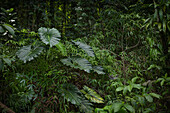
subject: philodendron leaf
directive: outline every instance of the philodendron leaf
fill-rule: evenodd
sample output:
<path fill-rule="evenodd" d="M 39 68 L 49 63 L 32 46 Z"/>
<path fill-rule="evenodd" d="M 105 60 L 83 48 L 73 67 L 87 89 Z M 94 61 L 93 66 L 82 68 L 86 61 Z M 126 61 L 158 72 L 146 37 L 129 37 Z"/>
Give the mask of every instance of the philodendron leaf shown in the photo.
<path fill-rule="evenodd" d="M 103 67 L 101 66 L 95 66 L 94 65 L 93 70 L 99 74 L 105 74 L 104 70 L 103 72 Z"/>
<path fill-rule="evenodd" d="M 90 71 L 92 68 L 92 66 L 90 62 L 86 59 L 84 58 L 74 57 L 72 58 L 75 63 L 79 65 L 80 69 L 82 69 L 87 72 L 90 73 Z"/>
<path fill-rule="evenodd" d="M 19 50 L 18 50 L 16 54 L 20 60 L 24 61 L 25 64 L 27 61 L 30 61 L 34 59 L 34 57 L 37 57 L 39 53 L 40 55 L 41 51 L 42 53 L 43 47 L 35 47 L 31 48 L 31 45 L 26 46 L 23 47 Z"/>
<path fill-rule="evenodd" d="M 47 45 L 48 45 L 49 43 L 50 47 L 54 46 L 59 43 L 59 41 L 60 39 L 56 37 L 61 37 L 61 36 L 58 30 L 54 28 L 51 29 L 42 27 L 38 29 L 38 32 L 40 36 L 40 38 L 42 41 L 43 42 Z"/>
<path fill-rule="evenodd" d="M 62 59 L 61 62 L 66 65 L 71 66 L 71 67 L 80 69 L 85 71 L 89 73 L 90 73 L 90 71 L 92 68 L 91 63 L 86 59 L 79 57 L 74 57 L 70 58 Z"/>
<path fill-rule="evenodd" d="M 66 59 L 61 59 L 61 62 L 66 65 L 74 68 L 79 68 L 79 66 L 74 65 L 72 59 L 70 58 L 64 58 Z"/>
<path fill-rule="evenodd" d="M 94 53 L 93 49 L 88 45 L 78 41 L 77 42 L 73 41 L 72 41 L 74 44 L 78 46 L 82 49 L 90 56 L 94 57 L 95 56 Z"/>

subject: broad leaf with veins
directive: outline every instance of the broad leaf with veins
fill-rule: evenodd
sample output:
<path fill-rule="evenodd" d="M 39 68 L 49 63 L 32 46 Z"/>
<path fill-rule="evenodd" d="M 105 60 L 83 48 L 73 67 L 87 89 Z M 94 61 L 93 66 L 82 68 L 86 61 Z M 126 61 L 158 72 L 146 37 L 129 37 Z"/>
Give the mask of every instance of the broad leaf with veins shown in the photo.
<path fill-rule="evenodd" d="M 37 47 L 39 46 L 31 48 L 31 45 L 27 45 L 29 46 L 25 46 L 21 48 L 21 49 L 16 52 L 18 53 L 16 53 L 19 59 L 25 62 L 24 63 L 28 62 L 26 61 L 30 61 L 34 59 L 34 57 L 37 57 L 39 53 L 40 55 L 41 51 L 42 53 L 43 47 Z"/>
<path fill-rule="evenodd" d="M 40 36 L 40 38 L 44 44 L 45 43 L 47 46 L 49 43 L 50 47 L 54 46 L 59 43 L 59 41 L 60 39 L 56 37 L 61 37 L 61 36 L 58 30 L 54 28 L 51 29 L 42 27 L 38 29 L 38 32 Z"/>

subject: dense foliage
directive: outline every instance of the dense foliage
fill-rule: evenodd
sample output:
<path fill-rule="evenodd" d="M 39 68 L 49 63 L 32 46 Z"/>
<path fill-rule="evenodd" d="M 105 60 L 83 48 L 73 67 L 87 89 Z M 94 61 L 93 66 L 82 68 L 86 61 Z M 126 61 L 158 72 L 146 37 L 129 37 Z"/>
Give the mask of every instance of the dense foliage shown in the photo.
<path fill-rule="evenodd" d="M 0 64 L 0 112 L 4 113 L 8 112 L 13 113 L 66 113 L 133 113 L 166 113 L 170 112 L 170 88 L 169 90 L 170 81 L 170 7 L 169 9 L 170 1 L 166 0 L 15 0 L 15 2 L 8 0 L 1 0 L 0 3 Z"/>

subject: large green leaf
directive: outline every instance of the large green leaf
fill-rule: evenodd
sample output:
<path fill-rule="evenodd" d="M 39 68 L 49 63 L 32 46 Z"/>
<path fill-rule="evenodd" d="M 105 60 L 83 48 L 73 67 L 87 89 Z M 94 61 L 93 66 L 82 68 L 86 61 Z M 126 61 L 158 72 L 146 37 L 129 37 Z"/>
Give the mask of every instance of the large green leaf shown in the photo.
<path fill-rule="evenodd" d="M 56 46 L 61 52 L 63 56 L 66 56 L 67 54 L 66 49 L 62 43 L 60 41 L 57 45 L 56 43 Z"/>
<path fill-rule="evenodd" d="M 122 91 L 124 88 L 125 87 L 118 87 L 117 89 L 116 87 L 116 92 Z"/>
<path fill-rule="evenodd" d="M 154 93 L 149 93 L 150 95 L 159 99 L 160 98 L 162 97 L 158 94 Z"/>
<path fill-rule="evenodd" d="M 70 58 L 62 59 L 61 62 L 66 65 L 71 66 L 71 67 L 80 69 L 85 71 L 89 73 L 90 73 L 90 71 L 92 68 L 91 63 L 86 59 L 79 57 L 74 57 Z"/>
<path fill-rule="evenodd" d="M 93 70 L 99 74 L 105 74 L 104 70 L 103 72 L 103 67 L 101 66 L 95 66 L 94 65 Z"/>
<path fill-rule="evenodd" d="M 39 46 L 31 48 L 31 45 L 26 46 L 23 47 L 19 50 L 18 50 L 16 54 L 17 54 L 18 58 L 23 61 L 24 61 L 25 64 L 27 61 L 30 61 L 34 59 L 34 57 L 38 57 L 36 56 L 41 53 L 43 49 L 43 47 L 37 47 Z"/>
<path fill-rule="evenodd" d="M 61 37 L 61 36 L 58 30 L 54 28 L 51 29 L 42 27 L 38 29 L 38 32 L 40 36 L 40 38 L 47 46 L 49 43 L 50 47 L 54 46 L 59 43 L 59 41 L 60 39 L 56 37 Z"/>
<path fill-rule="evenodd" d="M 77 57 L 73 57 L 69 58 L 61 59 L 61 62 L 66 65 L 69 66 L 73 67 L 74 68 L 83 70 L 89 73 L 90 73 L 90 70 L 93 70 L 99 74 L 105 74 L 102 67 L 100 66 L 96 66 L 92 67 L 91 63 L 86 59 L 85 58 Z"/>
<path fill-rule="evenodd" d="M 118 112 L 121 108 L 123 105 L 121 102 L 117 102 L 112 104 L 112 109 L 113 107 L 114 112 Z"/>
<path fill-rule="evenodd" d="M 153 102 L 153 98 L 148 94 L 144 94 L 145 97 L 148 102 Z"/>
<path fill-rule="evenodd" d="M 108 110 L 106 107 L 107 110 L 106 110 L 102 108 L 95 108 L 95 113 L 108 113 Z M 110 113 L 110 112 L 109 111 L 109 113 Z"/>
<path fill-rule="evenodd" d="M 74 68 L 79 68 L 79 67 L 74 65 L 71 58 L 64 58 L 66 59 L 61 59 L 61 62 L 66 65 Z"/>
<path fill-rule="evenodd" d="M 124 104 L 124 107 L 132 113 L 135 113 L 135 109 L 130 105 L 128 104 Z"/>
<path fill-rule="evenodd" d="M 104 103 L 104 99 L 99 95 L 92 89 L 86 86 L 84 86 L 82 91 L 81 89 L 81 91 L 85 96 L 86 98 L 95 103 Z"/>
<path fill-rule="evenodd" d="M 13 35 L 14 36 L 15 36 L 15 32 L 11 25 L 7 24 L 3 24 L 3 26 L 8 32 L 9 30 L 9 33 Z"/>
<path fill-rule="evenodd" d="M 87 59 L 78 57 L 74 57 L 72 58 L 75 63 L 79 65 L 80 69 L 81 69 L 89 73 L 90 73 L 91 68 L 92 70 L 92 65 L 91 64 Z"/>
<path fill-rule="evenodd" d="M 77 42 L 73 41 L 72 41 L 74 44 L 78 46 L 82 49 L 90 56 L 94 57 L 95 56 L 94 53 L 93 49 L 88 45 L 78 41 Z"/>
<path fill-rule="evenodd" d="M 92 104 L 87 101 L 89 100 L 87 100 L 81 96 L 81 93 L 79 89 L 74 85 L 69 83 L 70 84 L 63 84 L 62 90 L 61 88 L 60 91 L 59 91 L 65 99 L 73 104 L 74 104 L 80 107 L 80 110 L 84 112 L 88 113 L 92 112 L 92 108 L 91 106 Z"/>

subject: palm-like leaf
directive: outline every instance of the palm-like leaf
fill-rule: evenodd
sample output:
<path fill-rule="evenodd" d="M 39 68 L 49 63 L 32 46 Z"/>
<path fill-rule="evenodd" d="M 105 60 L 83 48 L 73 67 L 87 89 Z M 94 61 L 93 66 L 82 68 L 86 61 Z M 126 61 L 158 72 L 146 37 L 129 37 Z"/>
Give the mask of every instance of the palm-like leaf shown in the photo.
<path fill-rule="evenodd" d="M 95 56 L 94 53 L 93 48 L 92 50 L 91 46 L 88 45 L 78 41 L 77 42 L 73 41 L 72 41 L 74 44 L 78 46 L 82 49 L 90 56 L 94 57 Z"/>
<path fill-rule="evenodd" d="M 42 27 L 38 29 L 38 32 L 40 36 L 40 38 L 47 46 L 49 43 L 50 47 L 54 46 L 59 43 L 59 41 L 60 39 L 56 37 L 61 37 L 61 36 L 58 30 L 54 28 L 51 29 Z"/>
<path fill-rule="evenodd" d="M 80 69 L 85 71 L 89 73 L 90 73 L 90 71 L 92 68 L 91 63 L 86 59 L 78 57 L 74 57 L 70 58 L 62 59 L 61 62 L 66 65 L 71 66 L 71 67 Z"/>
<path fill-rule="evenodd" d="M 89 100 L 85 100 L 81 95 L 81 92 L 80 91 L 75 85 L 71 84 L 63 84 L 62 90 L 61 88 L 59 92 L 63 95 L 61 96 L 64 96 L 65 99 L 73 104 L 74 104 L 80 107 L 80 111 L 81 110 L 84 112 L 90 113 L 92 110 L 91 106 L 92 104 L 87 101 Z"/>
<path fill-rule="evenodd" d="M 95 103 L 104 103 L 104 99 L 99 95 L 92 89 L 86 86 L 84 86 L 82 91 L 81 89 L 81 91 L 85 96 L 86 98 Z"/>
<path fill-rule="evenodd" d="M 95 66 L 94 65 L 93 70 L 99 74 L 105 74 L 104 70 L 103 72 L 103 67 L 101 66 Z"/>
<path fill-rule="evenodd" d="M 24 61 L 25 64 L 27 60 L 28 61 L 35 59 L 33 58 L 38 56 L 37 55 L 41 53 L 43 49 L 43 47 L 37 47 L 39 46 L 32 48 L 31 49 L 31 45 L 27 45 L 29 46 L 25 46 L 21 48 L 21 49 L 16 52 L 18 53 L 16 53 L 19 59 L 23 61 Z"/>
<path fill-rule="evenodd" d="M 98 73 L 99 74 L 105 74 L 105 72 L 104 72 L 102 67 L 100 66 L 96 66 L 92 67 L 91 63 L 86 59 L 85 58 L 77 57 L 71 57 L 73 58 L 69 58 L 61 59 L 61 61 L 62 63 L 73 68 L 80 69 L 85 71 L 89 73 L 90 73 L 90 70 L 92 70 Z"/>

